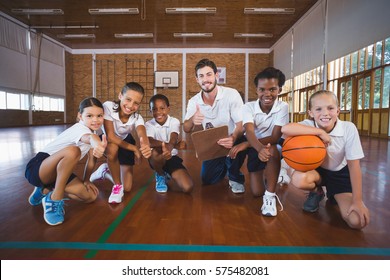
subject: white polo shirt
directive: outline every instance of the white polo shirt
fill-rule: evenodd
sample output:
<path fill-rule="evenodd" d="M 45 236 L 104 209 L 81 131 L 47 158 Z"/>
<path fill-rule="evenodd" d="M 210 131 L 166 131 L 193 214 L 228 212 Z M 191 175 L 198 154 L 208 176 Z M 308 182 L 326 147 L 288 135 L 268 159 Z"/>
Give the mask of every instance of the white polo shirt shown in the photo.
<path fill-rule="evenodd" d="M 331 138 L 331 144 L 327 148 L 327 154 L 325 160 L 320 166 L 328 170 L 335 171 L 340 170 L 347 165 L 347 160 L 355 160 L 360 159 L 364 157 L 364 155 L 359 136 L 358 131 L 356 127 L 352 122 L 346 121 L 342 121 L 338 119 L 335 127 L 329 134 Z M 317 127 L 313 120 L 307 119 L 299 123 L 301 124 L 310 126 Z"/>
<path fill-rule="evenodd" d="M 268 114 L 263 112 L 260 106 L 259 100 L 246 103 L 243 107 L 243 126 L 247 123 L 254 123 L 255 134 L 258 139 L 266 137 L 271 136 L 274 126 L 283 126 L 289 122 L 288 105 L 287 103 L 276 99 L 271 110 Z"/>
<path fill-rule="evenodd" d="M 82 121 L 79 122 L 70 127 L 57 136 L 54 140 L 44 147 L 44 149 L 40 151 L 51 155 L 69 146 L 76 146 L 80 148 L 81 152 L 80 161 L 84 157 L 91 148 L 91 145 L 80 141 L 81 138 L 86 134 L 95 134 L 88 127 L 84 125 Z"/>
<path fill-rule="evenodd" d="M 144 120 L 140 114 L 136 113 L 131 115 L 126 123 L 123 123 L 120 119 L 119 112 L 115 112 L 114 109 L 115 103 L 111 101 L 107 101 L 103 103 L 104 113 L 104 119 L 107 120 L 112 121 L 116 135 L 123 140 L 124 139 L 135 130 L 136 127 L 140 125 L 144 125 Z"/>
<path fill-rule="evenodd" d="M 211 123 L 213 127 L 219 127 L 224 125 L 228 125 L 229 135 L 232 134 L 235 128 L 235 123 L 242 121 L 242 114 L 241 114 L 243 103 L 242 99 L 238 91 L 232 88 L 220 86 L 217 86 L 218 91 L 214 102 L 212 106 L 205 104 L 202 98 L 202 91 L 201 91 L 190 99 L 187 106 L 187 111 L 185 116 L 185 120 L 189 119 L 195 114 L 196 110 L 196 105 L 198 104 L 202 113 L 205 117 L 202 123 L 203 128 L 206 128 L 206 123 Z"/>
<path fill-rule="evenodd" d="M 161 125 L 154 119 L 150 120 L 145 123 L 145 125 L 147 136 L 159 141 L 161 141 L 167 143 L 171 140 L 170 139 L 171 133 L 175 133 L 180 134 L 180 121 L 176 118 L 169 116 L 168 117 L 166 121 L 163 125 Z M 178 152 L 177 149 L 173 149 L 171 153 L 172 156 L 176 156 Z"/>

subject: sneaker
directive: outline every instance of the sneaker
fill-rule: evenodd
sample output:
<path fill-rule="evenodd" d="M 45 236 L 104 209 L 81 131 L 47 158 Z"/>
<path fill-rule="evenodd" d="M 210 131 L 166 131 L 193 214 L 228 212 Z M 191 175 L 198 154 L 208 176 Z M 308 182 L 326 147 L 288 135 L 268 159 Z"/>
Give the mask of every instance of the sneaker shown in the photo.
<path fill-rule="evenodd" d="M 263 204 L 261 208 L 262 215 L 267 216 L 275 216 L 277 215 L 277 211 L 276 202 L 277 200 L 281 206 L 281 210 L 279 211 L 283 211 L 283 206 L 280 201 L 277 195 L 273 193 L 269 194 L 264 194 L 263 199 Z"/>
<path fill-rule="evenodd" d="M 316 191 L 318 190 L 309 192 L 309 194 L 305 202 L 304 201 L 303 209 L 304 211 L 313 213 L 317 211 L 319 209 L 319 205 L 320 201 L 324 198 L 325 195 L 322 189 L 318 191 Z"/>
<path fill-rule="evenodd" d="M 287 173 L 287 170 L 286 169 L 282 167 L 280 170 L 279 176 L 278 179 L 278 184 L 282 185 L 286 184 L 287 185 L 289 184 L 291 180 Z"/>
<path fill-rule="evenodd" d="M 42 199 L 42 203 L 44 211 L 44 220 L 50 225 L 57 225 L 63 223 L 65 211 L 64 210 L 64 204 L 65 206 L 64 200 L 55 201 L 50 199 L 52 192 L 50 192 Z"/>
<path fill-rule="evenodd" d="M 233 193 L 244 193 L 245 191 L 245 186 L 243 184 L 230 180 L 229 179 L 229 184 L 230 188 Z"/>
<path fill-rule="evenodd" d="M 162 193 L 166 193 L 168 189 L 168 187 L 166 183 L 166 179 L 165 176 L 162 176 L 155 172 L 156 184 L 155 188 L 157 192 Z"/>
<path fill-rule="evenodd" d="M 35 206 L 41 204 L 42 202 L 42 200 L 46 195 L 42 193 L 43 188 L 41 187 L 34 187 L 34 189 L 30 196 L 29 195 L 28 201 L 31 205 Z"/>
<path fill-rule="evenodd" d="M 117 184 L 113 186 L 111 194 L 108 200 L 109 203 L 120 203 L 122 202 L 122 198 L 124 194 L 124 190 L 122 185 Z"/>
<path fill-rule="evenodd" d="M 109 171 L 108 164 L 106 163 L 104 163 L 100 165 L 96 171 L 91 174 L 90 178 L 90 182 L 93 182 L 97 180 L 104 180 L 105 176 L 105 174 Z"/>

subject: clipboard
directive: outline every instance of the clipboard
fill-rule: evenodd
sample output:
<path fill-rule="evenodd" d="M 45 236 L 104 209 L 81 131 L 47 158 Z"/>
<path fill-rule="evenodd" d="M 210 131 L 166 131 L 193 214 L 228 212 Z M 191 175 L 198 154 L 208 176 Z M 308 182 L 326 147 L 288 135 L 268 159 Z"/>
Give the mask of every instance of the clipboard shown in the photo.
<path fill-rule="evenodd" d="M 196 156 L 200 161 L 209 160 L 221 157 L 228 155 L 229 149 L 228 149 L 216 143 L 219 139 L 228 137 L 228 126 L 225 125 L 220 127 L 212 128 L 195 132 L 191 134 L 192 141 L 196 152 Z"/>

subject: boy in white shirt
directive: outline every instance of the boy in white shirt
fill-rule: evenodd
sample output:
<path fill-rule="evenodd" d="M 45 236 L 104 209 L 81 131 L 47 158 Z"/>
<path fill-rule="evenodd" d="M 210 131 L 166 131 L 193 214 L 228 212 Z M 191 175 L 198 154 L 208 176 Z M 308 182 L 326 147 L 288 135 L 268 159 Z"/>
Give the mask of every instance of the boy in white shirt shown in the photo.
<path fill-rule="evenodd" d="M 283 125 L 289 123 L 288 108 L 288 104 L 278 100 L 278 95 L 282 90 L 285 80 L 285 76 L 280 70 L 270 67 L 257 74 L 254 80 L 258 97 L 258 100 L 246 103 L 243 108 L 243 124 L 247 141 L 237 145 L 231 149 L 230 156 L 233 158 L 240 152 L 247 149 L 248 158 L 247 167 L 250 175 L 251 189 L 254 196 L 259 196 L 263 195 L 263 204 L 260 210 L 264 216 L 277 216 L 276 202 L 277 196 L 275 193 L 278 176 L 280 169 L 280 154 L 277 148 L 277 145 L 282 135 L 281 130 Z"/>
<path fill-rule="evenodd" d="M 153 148 L 152 155 L 149 159 L 150 166 L 155 170 L 156 182 L 156 191 L 162 193 L 167 192 L 168 188 L 174 189 L 178 189 L 186 193 L 192 192 L 193 186 L 193 182 L 191 177 L 182 163 L 183 160 L 178 156 L 178 152 L 176 148 L 183 148 L 184 142 L 179 141 L 180 127 L 180 121 L 176 118 L 169 116 L 170 107 L 168 98 L 161 94 L 156 94 L 149 101 L 151 111 L 152 111 L 154 119 L 150 120 L 145 123 L 146 131 L 152 150 Z"/>

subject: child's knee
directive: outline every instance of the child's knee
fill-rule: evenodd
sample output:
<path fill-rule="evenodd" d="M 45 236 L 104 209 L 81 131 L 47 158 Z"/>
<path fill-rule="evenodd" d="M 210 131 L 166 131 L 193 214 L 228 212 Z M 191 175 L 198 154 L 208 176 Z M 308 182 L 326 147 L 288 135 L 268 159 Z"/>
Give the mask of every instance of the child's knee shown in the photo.
<path fill-rule="evenodd" d="M 306 172 L 299 172 L 295 171 L 292 175 L 291 179 L 291 183 L 296 187 L 300 189 L 307 190 L 313 189 L 315 187 L 315 183 L 312 177 Z"/>
<path fill-rule="evenodd" d="M 73 159 L 79 160 L 79 159 L 81 155 L 81 151 L 79 147 L 75 146 L 70 146 L 65 149 L 67 149 L 66 152 L 66 157 L 71 158 L 75 158 Z"/>
<path fill-rule="evenodd" d="M 188 193 L 192 192 L 194 185 L 192 181 L 192 180 L 188 182 L 187 182 L 183 184 L 182 184 L 181 188 L 184 193 Z"/>
<path fill-rule="evenodd" d="M 186 193 L 190 193 L 194 187 L 194 182 L 189 175 L 186 174 L 181 176 L 176 177 L 177 174 L 172 174 L 172 176 L 176 182 L 176 183 L 182 191 L 182 192 Z"/>

